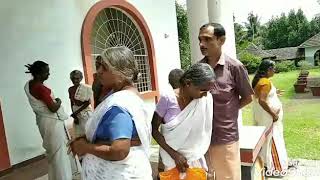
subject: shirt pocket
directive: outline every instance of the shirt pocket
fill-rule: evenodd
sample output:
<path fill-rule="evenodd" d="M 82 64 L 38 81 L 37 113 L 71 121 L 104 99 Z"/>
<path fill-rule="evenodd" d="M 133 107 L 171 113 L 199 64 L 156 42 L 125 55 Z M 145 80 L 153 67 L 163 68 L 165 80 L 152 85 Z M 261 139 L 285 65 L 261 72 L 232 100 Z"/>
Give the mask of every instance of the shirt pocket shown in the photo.
<path fill-rule="evenodd" d="M 223 83 L 219 82 L 217 82 L 214 84 L 214 88 L 211 91 L 211 92 L 214 96 L 216 98 L 220 100 L 224 100 L 226 101 L 230 100 L 230 97 L 231 99 L 233 92 L 234 94 L 232 84 L 224 82 Z"/>

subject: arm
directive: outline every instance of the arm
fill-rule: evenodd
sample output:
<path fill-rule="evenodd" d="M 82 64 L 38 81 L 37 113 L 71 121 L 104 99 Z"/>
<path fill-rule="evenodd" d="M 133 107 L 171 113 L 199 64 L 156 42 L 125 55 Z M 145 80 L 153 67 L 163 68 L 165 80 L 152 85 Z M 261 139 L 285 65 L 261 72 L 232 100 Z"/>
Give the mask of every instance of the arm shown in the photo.
<path fill-rule="evenodd" d="M 248 95 L 250 96 L 242 97 L 240 99 L 240 109 L 251 103 L 253 98 L 252 99 L 252 95 Z"/>
<path fill-rule="evenodd" d="M 74 113 L 70 116 L 75 116 L 90 105 L 90 101 L 85 101 L 82 105 L 77 111 L 73 112 Z"/>
<path fill-rule="evenodd" d="M 177 152 L 169 146 L 166 142 L 165 139 L 161 133 L 160 134 L 159 128 L 162 121 L 162 118 L 155 112 L 152 119 L 152 135 L 156 142 L 172 157 Z"/>
<path fill-rule="evenodd" d="M 254 93 L 249 81 L 249 77 L 247 71 L 243 65 L 241 65 L 236 68 L 235 73 L 236 88 L 241 98 L 240 99 L 240 109 L 244 107 L 252 102 L 252 96 Z"/>
<path fill-rule="evenodd" d="M 73 142 L 71 146 L 74 153 L 79 155 L 81 156 L 88 153 L 88 154 L 92 154 L 96 156 L 105 160 L 114 161 L 118 161 L 122 160 L 126 158 L 130 151 L 130 139 L 120 139 L 113 141 L 111 145 L 97 144 L 92 144 L 88 142 L 83 138 L 82 138 Z"/>
<path fill-rule="evenodd" d="M 103 159 L 108 160 L 114 161 L 118 161 L 122 160 L 126 158 L 130 151 L 130 139 L 120 139 L 112 142 L 111 146 L 106 145 L 90 144 L 89 145 L 89 149 L 88 153 L 92 154 Z"/>
<path fill-rule="evenodd" d="M 179 153 L 173 149 L 166 143 L 165 139 L 161 133 L 160 134 L 159 127 L 162 121 L 164 120 L 155 112 L 152 119 L 152 135 L 156 142 L 170 155 L 172 159 L 174 159 L 178 169 L 182 172 L 185 172 L 188 167 L 187 161 L 185 157 L 184 157 Z"/>
<path fill-rule="evenodd" d="M 52 94 L 51 93 L 50 89 L 49 89 L 44 86 L 40 86 L 35 89 L 35 90 L 39 97 L 41 101 L 43 101 L 47 106 L 50 111 L 54 113 L 57 112 L 61 105 L 61 99 L 57 98 L 53 100 L 50 94 Z"/>
<path fill-rule="evenodd" d="M 72 96 L 71 91 L 71 86 L 68 90 L 69 98 L 70 100 L 71 110 L 73 113 L 73 106 L 72 108 L 73 104 L 71 97 Z"/>
<path fill-rule="evenodd" d="M 77 140 L 71 145 L 73 152 L 79 155 L 83 155 L 87 153 L 93 154 L 106 160 L 111 160 L 115 161 L 122 160 L 126 158 L 130 150 L 131 143 L 131 139 L 133 135 L 134 125 L 133 121 L 130 115 L 123 110 L 118 107 L 113 107 L 108 111 L 106 112 L 102 119 L 100 124 L 96 131 L 96 140 L 110 141 L 111 145 L 95 143 L 91 143 L 87 142 L 84 138 Z"/>
<path fill-rule="evenodd" d="M 259 98 L 259 103 L 264 110 L 269 113 L 272 117 L 274 122 L 278 120 L 278 113 L 280 112 L 273 112 L 271 108 L 268 104 L 266 100 L 267 100 L 268 93 L 267 93 L 263 91 L 261 91 L 261 92 L 258 98 Z"/>
<path fill-rule="evenodd" d="M 52 103 L 48 104 L 47 105 L 48 109 L 52 112 L 54 113 L 57 112 L 60 107 L 62 102 L 60 102 L 62 101 L 58 98 L 55 99 L 56 102 L 52 101 Z"/>

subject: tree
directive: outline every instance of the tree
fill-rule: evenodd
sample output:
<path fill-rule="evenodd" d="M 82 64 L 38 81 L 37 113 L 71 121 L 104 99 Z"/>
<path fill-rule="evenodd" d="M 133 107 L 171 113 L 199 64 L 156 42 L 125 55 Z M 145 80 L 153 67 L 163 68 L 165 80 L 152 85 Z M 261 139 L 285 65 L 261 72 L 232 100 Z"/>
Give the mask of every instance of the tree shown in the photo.
<path fill-rule="evenodd" d="M 251 13 L 248 14 L 248 19 L 247 17 L 248 22 L 246 22 L 245 21 L 244 26 L 240 24 L 235 22 L 235 16 L 234 19 L 234 24 L 235 36 L 236 46 L 237 52 L 240 52 L 244 50 L 250 43 L 254 43 L 256 45 L 261 47 L 262 45 L 262 40 L 261 33 L 264 32 L 265 27 L 260 24 L 260 17 L 259 19 L 258 15 L 254 15 L 252 11 Z"/>
<path fill-rule="evenodd" d="M 249 21 L 245 23 L 245 26 L 247 30 L 247 34 L 248 38 L 251 42 L 254 41 L 255 37 L 259 36 L 260 34 L 259 27 L 260 29 L 260 17 L 259 19 L 258 15 L 254 15 L 253 12 L 251 12 L 248 14 L 247 21 Z"/>
<path fill-rule="evenodd" d="M 270 49 L 280 48 L 287 47 L 294 47 L 299 45 L 305 41 L 312 36 L 312 31 L 309 22 L 301 9 L 296 12 L 292 9 L 287 16 L 283 13 L 280 17 L 274 17 L 267 23 L 267 27 L 263 36 L 263 44 L 265 48 Z"/>
<path fill-rule="evenodd" d="M 178 29 L 179 44 L 179 48 L 181 64 L 182 69 L 186 70 L 191 64 L 191 57 L 190 46 L 189 33 L 188 24 L 187 13 L 185 9 L 180 5 L 176 2 L 177 23 Z"/>
<path fill-rule="evenodd" d="M 247 39 L 247 32 L 244 27 L 244 26 L 240 25 L 242 24 L 236 23 L 234 22 L 235 39 L 237 52 L 240 52 L 248 46 L 246 45 L 250 43 L 249 42 Z"/>
<path fill-rule="evenodd" d="M 243 64 L 246 68 L 248 72 L 248 73 L 252 74 L 253 73 L 257 70 L 259 65 L 261 62 L 261 58 L 252 54 L 248 52 L 242 52 L 240 55 L 239 59 Z"/>
<path fill-rule="evenodd" d="M 267 29 L 263 36 L 263 44 L 266 49 L 271 49 L 283 47 L 287 47 L 287 35 L 286 37 L 287 31 L 287 18 L 284 13 L 283 15 L 282 13 L 281 17 L 274 17 L 268 22 L 267 26 L 266 30 Z"/>
<path fill-rule="evenodd" d="M 320 32 L 320 16 L 318 16 L 314 18 L 310 21 L 310 35 L 313 36 Z M 320 0 L 319 1 L 320 3 Z"/>
<path fill-rule="evenodd" d="M 298 46 L 310 37 L 310 27 L 309 23 L 302 10 L 300 8 L 297 12 L 296 14 L 294 10 L 292 10 L 289 12 L 287 22 L 288 20 L 288 31 L 286 32 L 289 32 L 288 37 L 288 46 Z"/>

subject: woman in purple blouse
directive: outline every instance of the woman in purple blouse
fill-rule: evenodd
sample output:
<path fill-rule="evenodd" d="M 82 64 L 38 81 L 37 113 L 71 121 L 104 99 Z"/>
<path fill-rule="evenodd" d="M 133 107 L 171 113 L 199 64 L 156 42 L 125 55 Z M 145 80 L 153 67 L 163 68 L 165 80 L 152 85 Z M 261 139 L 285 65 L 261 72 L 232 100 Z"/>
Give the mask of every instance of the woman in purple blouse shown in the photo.
<path fill-rule="evenodd" d="M 172 89 L 166 93 L 161 95 L 152 120 L 152 136 L 161 147 L 160 152 L 161 158 L 165 167 L 165 171 L 176 168 L 182 173 L 186 171 L 188 167 L 194 167 L 207 169 L 206 162 L 204 158 L 204 155 L 208 149 L 212 130 L 212 117 L 213 113 L 212 104 L 212 95 L 208 92 L 212 87 L 215 76 L 211 67 L 204 63 L 196 63 L 189 68 L 182 76 L 180 80 L 180 88 L 176 89 Z M 161 132 L 158 130 L 161 124 Z"/>

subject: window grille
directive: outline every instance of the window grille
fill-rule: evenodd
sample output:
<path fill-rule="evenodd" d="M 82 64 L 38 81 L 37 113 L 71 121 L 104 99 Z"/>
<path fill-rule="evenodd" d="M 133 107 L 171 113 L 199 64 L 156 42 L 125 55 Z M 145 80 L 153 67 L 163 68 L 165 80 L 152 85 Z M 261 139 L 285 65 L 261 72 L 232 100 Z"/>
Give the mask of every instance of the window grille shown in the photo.
<path fill-rule="evenodd" d="M 115 7 L 110 7 L 112 8 L 107 8 L 101 11 L 95 19 L 91 35 L 92 62 L 93 67 L 95 68 L 95 58 L 105 49 L 112 47 L 121 46 L 125 46 L 129 48 L 134 54 L 135 59 L 138 64 L 139 72 L 141 73 L 141 77 L 135 85 L 138 88 L 139 92 L 144 92 L 152 90 L 151 84 L 149 60 L 147 52 L 145 40 L 141 31 L 139 27 L 131 16 L 124 11 Z"/>

